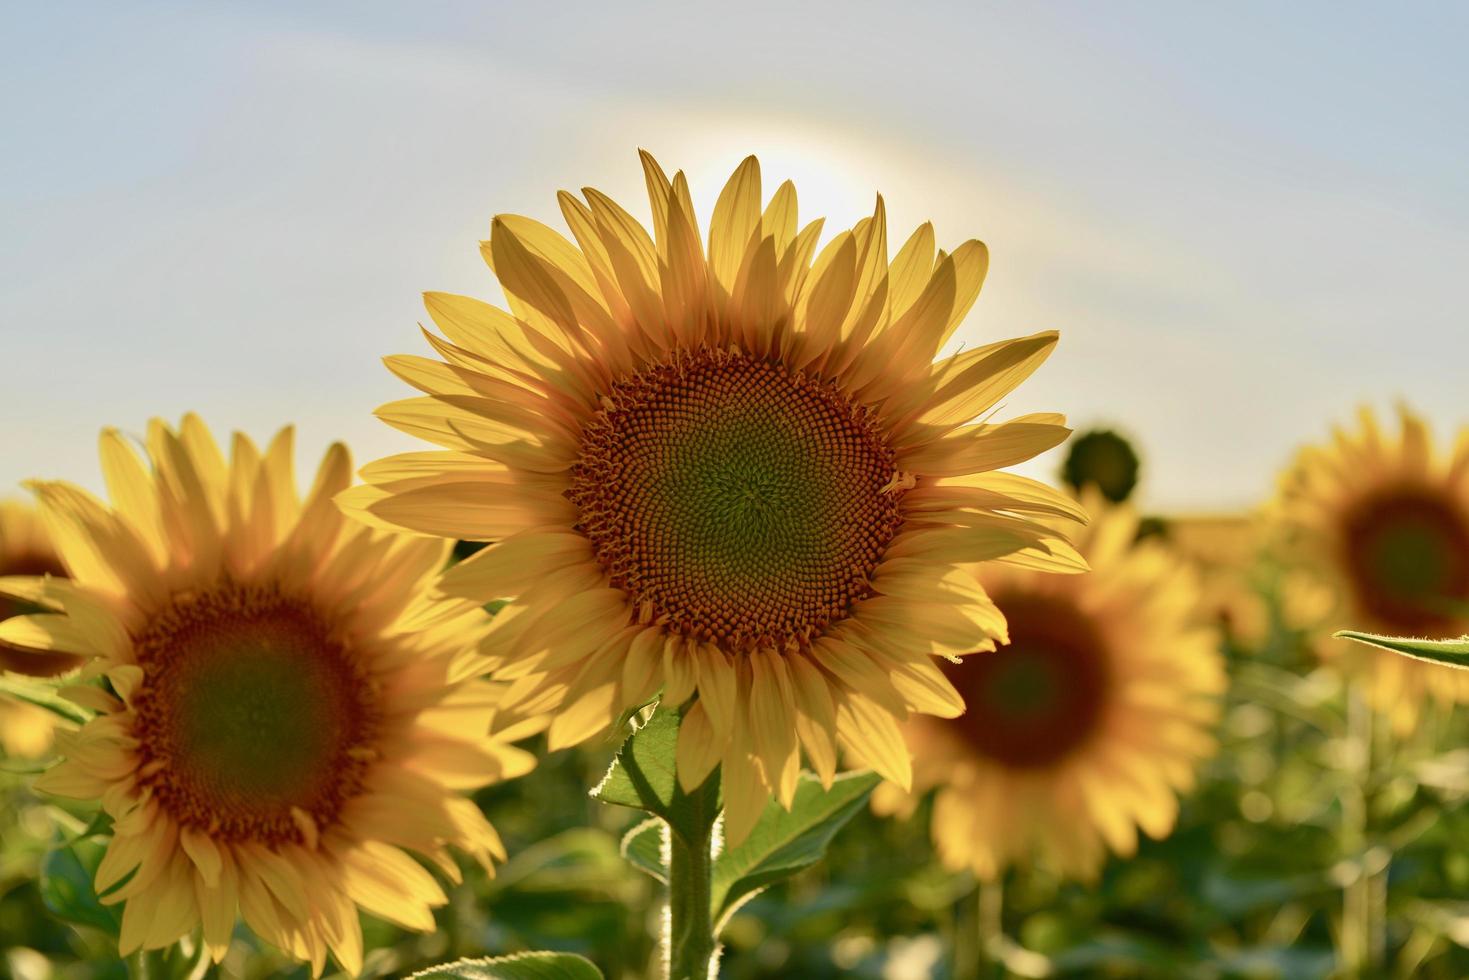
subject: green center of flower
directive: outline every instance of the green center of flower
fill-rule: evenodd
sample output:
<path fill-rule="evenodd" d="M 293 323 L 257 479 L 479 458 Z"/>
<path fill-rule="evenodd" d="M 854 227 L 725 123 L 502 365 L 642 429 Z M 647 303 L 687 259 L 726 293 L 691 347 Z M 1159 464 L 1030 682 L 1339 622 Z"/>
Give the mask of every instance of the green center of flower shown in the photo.
<path fill-rule="evenodd" d="M 580 509 L 579 529 L 589 537 L 613 584 L 627 591 L 647 620 L 664 622 L 670 631 L 739 651 L 760 647 L 788 648 L 806 645 L 868 592 L 868 578 L 901 522 L 895 458 L 872 413 L 833 386 L 782 365 L 730 351 L 682 351 L 614 386 L 602 409 L 585 427 L 569 497 Z"/>
<path fill-rule="evenodd" d="M 993 597 L 1008 621 L 1011 643 L 992 652 L 974 653 L 957 665 L 945 665 L 946 674 L 968 703 L 968 712 L 948 723 L 978 753 L 1005 767 L 1021 769 L 1049 767 L 1063 760 L 1087 741 L 1102 721 L 1110 685 L 1106 651 L 1101 636 L 1087 616 L 1060 597 L 998 593 Z"/>
<path fill-rule="evenodd" d="M 370 686 L 347 650 L 310 606 L 271 591 L 227 585 L 212 592 L 177 600 L 136 636 L 134 650 L 145 677 L 133 701 L 143 770 L 159 801 L 182 825 L 206 828 L 218 839 L 300 840 L 305 822 L 319 829 L 332 822 L 342 802 L 360 790 L 378 715 Z"/>
<path fill-rule="evenodd" d="M 1417 487 L 1402 487 L 1371 497 L 1347 514 L 1343 538 L 1352 587 L 1359 605 L 1389 626 L 1406 633 L 1436 633 L 1445 630 L 1456 631 L 1456 624 L 1466 618 L 1463 607 L 1469 606 L 1469 516 L 1441 494 Z"/>

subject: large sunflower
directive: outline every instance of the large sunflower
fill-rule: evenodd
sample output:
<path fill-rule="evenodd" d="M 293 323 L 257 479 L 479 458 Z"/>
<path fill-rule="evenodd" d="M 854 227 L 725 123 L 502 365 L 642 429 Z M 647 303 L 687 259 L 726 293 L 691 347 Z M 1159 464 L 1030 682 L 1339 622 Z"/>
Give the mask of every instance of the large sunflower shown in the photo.
<path fill-rule="evenodd" d="M 936 253 L 931 226 L 921 226 L 889 262 L 884 206 L 815 253 L 822 222 L 798 226 L 794 187 L 785 182 L 763 208 L 759 163 L 745 159 L 716 201 L 706 251 L 699 238 L 687 182 L 643 156 L 653 218 L 652 235 L 603 193 L 559 197 L 576 244 L 527 217 L 498 216 L 482 251 L 503 286 L 510 312 L 461 296 L 429 294 L 427 311 L 445 336 L 427 335 L 443 361 L 393 356 L 389 368 L 427 394 L 379 410 L 388 423 L 446 448 L 374 462 L 343 504 L 368 519 L 421 532 L 496 542 L 448 573 L 445 591 L 477 600 L 508 596 L 489 643 L 519 711 L 553 713 L 552 748 L 594 736 L 661 689 L 665 704 L 688 702 L 676 763 L 685 786 L 696 786 L 722 760 L 728 836 L 741 838 L 773 791 L 787 805 L 796 785 L 800 745 L 825 779 L 833 775 L 839 739 L 863 747 L 883 773 L 906 783 L 910 770 L 896 722 L 912 710 L 956 715 L 962 701 L 931 658 L 983 649 L 1004 636 L 1004 623 L 963 564 L 993 558 L 1075 568 L 1082 564 L 1061 538 L 1028 518 L 1068 509 L 1053 490 L 997 470 L 1059 444 L 1068 432 L 1058 415 L 1029 416 L 1002 424 L 975 422 L 1044 361 L 1057 339 L 1053 332 L 979 347 L 933 363 L 981 289 L 988 253 L 979 241 Z"/>
<path fill-rule="evenodd" d="M 1328 590 L 1336 601 L 1319 611 L 1315 624 L 1321 653 L 1366 678 L 1369 700 L 1389 715 L 1400 732 L 1411 726 L 1426 695 L 1446 704 L 1469 700 L 1469 676 L 1374 648 L 1329 639 L 1330 632 L 1345 627 L 1400 636 L 1457 637 L 1469 631 L 1469 428 L 1446 459 L 1436 454 L 1426 422 L 1406 408 L 1400 409 L 1400 432 L 1396 438 L 1382 432 L 1372 411 L 1362 408 L 1355 430 L 1337 428 L 1330 443 L 1304 448 L 1281 478 L 1273 515 L 1281 556 Z"/>
<path fill-rule="evenodd" d="M 413 851 L 456 879 L 459 870 L 445 848 L 453 844 L 486 864 L 503 853 L 497 835 L 472 802 L 455 793 L 529 770 L 530 756 L 484 737 L 494 710 L 475 646 L 489 619 L 473 602 L 430 597 L 430 586 L 447 553 L 447 543 L 384 533 L 349 522 L 330 501 L 350 483 L 350 459 L 341 445 L 331 447 L 304 502 L 295 489 L 291 429 L 279 434 L 264 453 L 238 434 L 227 462 L 203 424 L 190 415 L 177 432 L 155 421 L 146 438 L 151 470 L 116 431 L 103 432 L 100 452 L 113 507 L 65 483 L 35 483 L 41 513 L 72 580 L 24 577 L 0 580 L 6 593 L 52 610 L 0 623 L 0 637 L 19 647 L 89 658 L 80 675 L 106 683 L 73 685 L 68 696 L 97 713 L 81 730 L 57 738 L 62 761 L 37 781 L 40 788 L 67 797 L 98 800 L 116 823 L 95 883 L 106 902 L 126 902 L 121 921 L 121 951 L 167 946 L 203 922 L 203 940 L 216 960 L 224 956 L 238 912 L 256 933 L 321 970 L 328 950 L 349 973 L 361 969 L 362 945 L 357 906 L 410 929 L 432 929 L 431 907 L 446 900 L 432 876 L 404 852 Z"/>
<path fill-rule="evenodd" d="M 918 792 L 937 786 L 931 833 L 944 864 L 992 880 L 1011 864 L 1035 860 L 1066 876 L 1089 879 L 1099 870 L 1108 850 L 1128 856 L 1136 849 L 1138 828 L 1156 838 L 1170 833 L 1178 812 L 1178 795 L 1192 787 L 1197 763 L 1210 753 L 1225 675 L 1214 629 L 1197 624 L 1199 592 L 1186 563 L 1154 538 L 1134 543 L 1137 521 L 1128 509 L 1099 514 L 1079 546 L 1094 570 L 1088 575 L 1063 577 L 1025 571 L 987 570 L 980 578 L 1009 624 L 1010 643 L 952 666 L 947 673 L 970 707 L 955 719 L 914 718 L 905 729 L 915 760 L 914 793 L 885 783 L 873 797 L 878 812 L 901 812 L 914 806 Z"/>

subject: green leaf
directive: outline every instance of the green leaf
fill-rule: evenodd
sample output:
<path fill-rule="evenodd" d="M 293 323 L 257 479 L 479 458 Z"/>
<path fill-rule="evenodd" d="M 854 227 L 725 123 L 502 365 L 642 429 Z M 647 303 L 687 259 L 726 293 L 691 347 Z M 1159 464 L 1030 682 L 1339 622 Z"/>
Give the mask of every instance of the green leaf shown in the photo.
<path fill-rule="evenodd" d="M 419 978 L 426 980 L 602 980 L 603 974 L 592 962 L 575 954 L 538 951 L 484 959 L 462 960 L 440 965 L 411 975 L 410 979 Z"/>
<path fill-rule="evenodd" d="M 66 921 L 99 929 L 115 936 L 119 934 L 121 917 L 119 907 L 102 905 L 95 892 L 93 884 L 97 867 L 105 853 L 105 842 L 84 838 L 62 846 L 55 847 L 46 854 L 41 862 L 38 886 L 44 905 L 54 915 Z"/>
<path fill-rule="evenodd" d="M 590 793 L 601 802 L 642 809 L 666 819 L 670 817 L 676 796 L 675 762 L 679 720 L 678 712 L 660 709 L 656 711 L 646 723 L 625 740 L 603 779 Z"/>
<path fill-rule="evenodd" d="M 92 718 L 92 713 L 60 695 L 53 684 L 15 674 L 5 673 L 0 675 L 0 694 L 41 707 L 66 720 L 83 725 Z"/>
<path fill-rule="evenodd" d="M 665 885 L 668 879 L 664 845 L 663 828 L 667 825 L 659 818 L 654 817 L 636 825 L 623 838 L 621 844 L 621 854 L 630 863 Z"/>
<path fill-rule="evenodd" d="M 715 861 L 712 885 L 712 905 L 718 930 L 739 907 L 772 882 L 791 876 L 820 860 L 834 835 L 859 811 L 881 779 L 875 773 L 865 772 L 842 773 L 826 791 L 813 773 L 803 772 L 789 813 L 772 799 L 744 843 L 721 853 Z"/>
<path fill-rule="evenodd" d="M 1445 665 L 1462 669 L 1469 669 L 1469 635 L 1453 640 L 1438 640 L 1382 636 L 1356 631 L 1344 630 L 1333 634 L 1338 638 L 1347 639 L 1389 650 L 1411 658 Z"/>

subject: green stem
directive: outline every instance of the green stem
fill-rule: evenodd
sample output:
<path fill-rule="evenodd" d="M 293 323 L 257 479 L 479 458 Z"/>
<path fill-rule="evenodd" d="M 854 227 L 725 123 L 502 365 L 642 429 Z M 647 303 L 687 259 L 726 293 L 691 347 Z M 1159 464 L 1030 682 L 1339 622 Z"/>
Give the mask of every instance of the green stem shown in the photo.
<path fill-rule="evenodd" d="M 1348 727 L 1347 742 L 1353 783 L 1344 792 L 1341 799 L 1343 818 L 1343 843 L 1350 858 L 1356 865 L 1343 893 L 1343 912 L 1339 946 L 1339 954 L 1343 975 L 1349 977 L 1362 977 L 1370 971 L 1372 956 L 1372 912 L 1374 901 L 1372 882 L 1367 869 L 1369 832 L 1369 785 L 1371 778 L 1372 710 L 1365 696 L 1363 679 L 1355 677 L 1348 681 L 1347 702 Z"/>
<path fill-rule="evenodd" d="M 1003 954 L 1003 882 L 999 879 L 982 881 L 979 886 L 977 920 L 980 960 L 982 976 L 1006 976 Z"/>
<path fill-rule="evenodd" d="M 704 786 L 683 798 L 678 825 L 667 827 L 669 847 L 669 913 L 666 940 L 669 980 L 710 980 L 718 948 L 713 929 L 711 901 L 713 861 L 713 829 L 719 813 L 717 791 L 719 780 L 711 776 Z"/>
<path fill-rule="evenodd" d="M 165 950 L 138 950 L 128 956 L 125 961 L 130 980 L 163 980 L 167 975 L 165 968 Z"/>
<path fill-rule="evenodd" d="M 953 947 L 954 958 L 953 975 L 956 980 L 990 980 L 997 976 L 1005 977 L 1002 922 L 1003 902 L 1003 885 L 1001 881 L 982 880 L 959 903 L 957 909 L 959 924 Z"/>

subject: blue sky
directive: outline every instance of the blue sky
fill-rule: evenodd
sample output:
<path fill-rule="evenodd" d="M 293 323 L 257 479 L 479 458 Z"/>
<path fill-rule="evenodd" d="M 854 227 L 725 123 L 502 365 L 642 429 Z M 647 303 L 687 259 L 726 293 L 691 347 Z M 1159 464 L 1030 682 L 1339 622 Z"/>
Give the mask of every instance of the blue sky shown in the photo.
<path fill-rule="evenodd" d="M 213 426 L 265 435 L 287 420 L 298 423 L 303 459 L 342 437 L 362 461 L 412 445 L 370 416 L 376 404 L 408 393 L 378 362 L 388 352 L 427 352 L 416 331 L 423 289 L 499 295 L 475 248 L 497 211 L 524 212 L 559 225 L 553 192 L 593 184 L 644 211 L 637 146 L 686 171 L 706 210 L 728 171 L 749 151 L 760 154 L 769 185 L 795 177 L 805 214 L 848 225 L 883 191 L 896 235 L 931 217 L 943 243 L 981 237 L 993 254 L 986 290 L 956 339 L 967 344 L 1054 327 L 1063 332 L 1059 352 L 1008 404 L 1013 411 L 1064 410 L 1076 424 L 1113 423 L 1135 434 L 1146 456 L 1144 499 L 1156 507 L 1193 510 L 1248 505 L 1266 494 L 1291 451 L 1367 401 L 1386 408 L 1402 396 L 1429 413 L 1443 435 L 1469 418 L 1464 376 L 1469 334 L 1460 288 L 1469 260 L 1469 131 L 1463 116 L 1469 13 L 1450 5 L 1387 9 L 1364 4 L 782 4 L 588 3 L 10 4 L 0 30 L 0 313 L 7 361 L 0 376 L 0 488 L 37 475 L 99 484 L 94 435 L 103 424 L 139 431 L 149 417 L 199 410 Z M 1049 476 L 1054 457 L 1029 468 Z"/>

